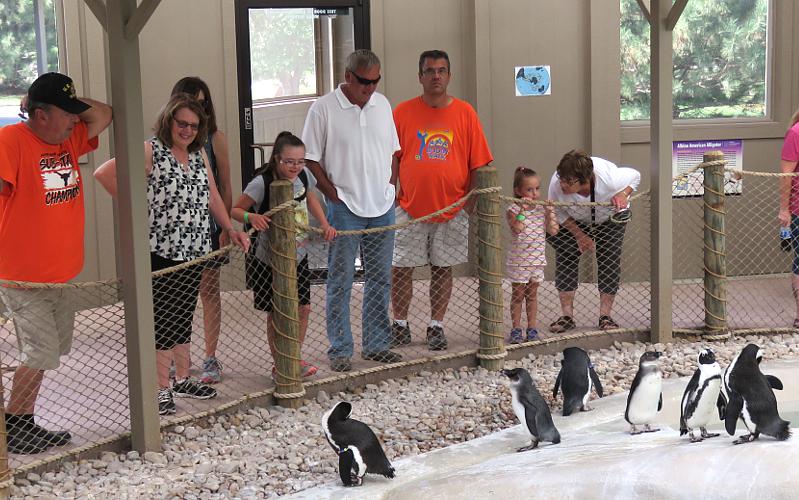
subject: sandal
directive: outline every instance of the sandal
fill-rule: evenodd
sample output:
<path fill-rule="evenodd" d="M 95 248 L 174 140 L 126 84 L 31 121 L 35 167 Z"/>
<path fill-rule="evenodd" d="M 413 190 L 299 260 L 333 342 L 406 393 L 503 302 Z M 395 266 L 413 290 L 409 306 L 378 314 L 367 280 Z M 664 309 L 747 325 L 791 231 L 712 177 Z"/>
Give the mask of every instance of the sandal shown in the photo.
<path fill-rule="evenodd" d="M 560 316 L 555 322 L 551 323 L 549 328 L 551 333 L 559 333 L 567 331 L 575 328 L 576 326 L 573 317 L 569 316 Z"/>
<path fill-rule="evenodd" d="M 611 317 L 607 315 L 602 315 L 604 316 L 600 316 L 598 324 L 599 329 L 604 331 L 616 329 L 620 328 L 619 324 L 614 321 Z"/>

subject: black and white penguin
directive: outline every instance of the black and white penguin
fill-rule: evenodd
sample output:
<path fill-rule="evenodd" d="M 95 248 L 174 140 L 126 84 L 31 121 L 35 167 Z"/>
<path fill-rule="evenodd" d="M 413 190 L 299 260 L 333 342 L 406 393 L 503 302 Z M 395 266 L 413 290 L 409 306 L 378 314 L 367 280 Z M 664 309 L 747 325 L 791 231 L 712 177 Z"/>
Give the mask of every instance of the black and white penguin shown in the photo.
<path fill-rule="evenodd" d="M 662 377 L 658 360 L 662 353 L 655 351 L 646 351 L 640 358 L 638 371 L 632 383 L 628 396 L 624 419 L 631 424 L 631 434 L 635 435 L 644 432 L 654 432 L 660 429 L 651 429 L 650 424 L 656 415 L 662 408 Z M 644 430 L 637 430 L 637 425 L 642 425 Z"/>
<path fill-rule="evenodd" d="M 718 413 L 719 420 L 724 419 L 724 409 L 726 405 L 726 400 L 721 390 L 722 381 L 721 369 L 711 348 L 701 349 L 698 358 L 699 365 L 689 382 L 684 392 L 681 404 L 680 435 L 689 434 L 691 443 L 700 442 L 705 438 L 718 437 L 719 433 L 708 433 L 706 427 L 714 419 L 714 415 Z M 695 428 L 700 428 L 700 436 L 694 436 Z"/>
<path fill-rule="evenodd" d="M 789 422 L 782 419 L 779 415 L 773 389 L 780 389 L 784 386 L 777 377 L 764 375 L 758 367 L 763 355 L 761 350 L 756 344 L 748 344 L 733 360 L 724 372 L 724 385 L 728 399 L 725 418 L 726 431 L 731 435 L 735 434 L 738 418 L 742 420 L 749 433 L 735 440 L 734 445 L 754 441 L 762 433 L 783 441 L 790 437 Z"/>
<path fill-rule="evenodd" d="M 563 416 L 571 415 L 575 411 L 591 411 L 588 403 L 592 387 L 596 390 L 598 396 L 603 398 L 603 388 L 586 351 L 578 347 L 567 347 L 563 352 L 562 366 L 557 377 L 553 391 L 553 396 L 556 400 L 560 388 L 563 394 Z"/>
<path fill-rule="evenodd" d="M 334 450 L 339 456 L 339 473 L 344 486 L 361 486 L 365 472 L 383 475 L 388 478 L 395 478 L 395 470 L 388 460 L 380 443 L 374 432 L 363 422 L 349 418 L 352 410 L 352 405 L 347 402 L 340 402 L 322 416 L 322 425 L 326 438 Z"/>
<path fill-rule="evenodd" d="M 519 452 L 527 451 L 536 448 L 540 440 L 556 444 L 560 443 L 560 435 L 553 422 L 549 407 L 537 389 L 529 373 L 523 368 L 503 369 L 501 373 L 509 378 L 513 410 L 520 422 L 525 425 L 532 438 L 532 443 L 517 450 Z"/>

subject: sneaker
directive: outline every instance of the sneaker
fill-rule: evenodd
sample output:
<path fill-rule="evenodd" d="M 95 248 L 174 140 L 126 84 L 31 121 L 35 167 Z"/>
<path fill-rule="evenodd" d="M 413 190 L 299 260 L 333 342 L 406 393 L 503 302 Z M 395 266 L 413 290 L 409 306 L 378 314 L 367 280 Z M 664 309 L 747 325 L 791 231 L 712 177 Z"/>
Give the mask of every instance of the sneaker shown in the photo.
<path fill-rule="evenodd" d="M 560 317 L 554 322 L 550 324 L 550 332 L 555 333 L 561 333 L 575 328 L 576 326 L 573 317 L 564 315 Z"/>
<path fill-rule="evenodd" d="M 330 364 L 332 370 L 336 372 L 346 372 L 351 371 L 352 367 L 350 359 L 345 357 L 339 357 L 331 359 Z"/>
<path fill-rule="evenodd" d="M 203 370 L 200 381 L 205 384 L 215 384 L 221 382 L 222 365 L 214 355 L 206 359 L 203 363 Z"/>
<path fill-rule="evenodd" d="M 304 378 L 313 376 L 317 373 L 318 369 L 317 367 L 311 364 L 301 360 L 301 367 L 302 375 Z"/>
<path fill-rule="evenodd" d="M 43 439 L 30 432 L 14 427 L 8 427 L 7 434 L 7 448 L 9 453 L 20 454 L 37 454 L 45 451 L 54 446 L 49 440 Z"/>
<path fill-rule="evenodd" d="M 427 327 L 427 342 L 429 350 L 434 351 L 446 350 L 448 345 L 444 332 L 443 328 L 439 326 Z"/>
<path fill-rule="evenodd" d="M 538 332 L 536 328 L 527 328 L 526 331 L 526 341 L 531 342 L 529 341 L 534 341 L 539 340 L 538 336 Z"/>
<path fill-rule="evenodd" d="M 598 326 L 600 330 L 609 330 L 616 329 L 620 328 L 619 324 L 613 320 L 609 315 L 604 315 L 599 317 Z"/>
<path fill-rule="evenodd" d="M 169 389 L 159 389 L 157 397 L 158 405 L 159 415 L 171 415 L 176 413 L 176 406 L 174 402 L 172 391 Z"/>
<path fill-rule="evenodd" d="M 176 381 L 176 368 L 174 361 L 170 364 L 169 375 L 169 380 L 173 385 Z"/>
<path fill-rule="evenodd" d="M 521 328 L 512 328 L 510 335 L 510 344 L 520 344 L 524 342 L 524 337 Z"/>
<path fill-rule="evenodd" d="M 188 378 L 176 383 L 172 387 L 173 394 L 177 397 L 184 397 L 204 400 L 216 397 L 217 396 L 217 392 L 214 388 L 190 378 Z"/>
<path fill-rule="evenodd" d="M 403 357 L 399 354 L 389 350 L 386 350 L 373 353 L 362 353 L 362 358 L 366 360 L 375 361 L 382 363 L 396 363 L 402 361 Z"/>
<path fill-rule="evenodd" d="M 412 339 L 411 336 L 411 332 L 408 324 L 402 326 L 396 322 L 392 322 L 392 328 L 391 326 L 392 336 L 390 346 L 392 348 L 411 344 Z"/>
<path fill-rule="evenodd" d="M 43 440 L 53 446 L 61 446 L 67 444 L 71 441 L 71 433 L 64 431 L 58 431 L 52 432 L 35 423 L 33 415 L 13 415 L 9 414 L 7 417 L 7 426 L 9 434 L 12 428 L 20 434 L 29 434 Z"/>

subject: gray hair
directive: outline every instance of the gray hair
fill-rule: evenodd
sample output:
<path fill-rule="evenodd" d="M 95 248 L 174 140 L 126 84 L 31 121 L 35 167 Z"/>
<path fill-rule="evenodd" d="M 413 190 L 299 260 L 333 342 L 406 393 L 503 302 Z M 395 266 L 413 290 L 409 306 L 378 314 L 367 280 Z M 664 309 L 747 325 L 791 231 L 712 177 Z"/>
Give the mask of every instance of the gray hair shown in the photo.
<path fill-rule="evenodd" d="M 380 66 L 380 61 L 376 54 L 370 50 L 366 49 L 358 49 L 348 55 L 346 61 L 346 71 L 355 72 L 360 69 L 369 68 L 376 66 Z"/>

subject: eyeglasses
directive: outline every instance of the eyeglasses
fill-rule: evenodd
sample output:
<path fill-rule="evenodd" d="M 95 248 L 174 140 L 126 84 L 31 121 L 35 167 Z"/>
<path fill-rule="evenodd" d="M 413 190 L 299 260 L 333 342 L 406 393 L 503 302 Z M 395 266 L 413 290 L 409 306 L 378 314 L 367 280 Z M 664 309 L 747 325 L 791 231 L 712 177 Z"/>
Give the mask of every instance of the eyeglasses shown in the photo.
<path fill-rule="evenodd" d="M 190 127 L 192 131 L 197 132 L 199 128 L 199 123 L 191 123 L 181 120 L 179 120 L 175 119 L 174 121 L 178 128 L 180 129 L 184 129 L 188 127 Z"/>
<path fill-rule="evenodd" d="M 427 77 L 430 77 L 436 75 L 446 76 L 449 72 L 449 69 L 445 67 L 440 67 L 438 68 L 427 68 L 422 71 L 422 74 Z"/>
<path fill-rule="evenodd" d="M 562 185 L 563 184 L 570 186 L 574 185 L 579 183 L 579 179 L 573 178 L 570 179 L 566 178 L 560 178 L 559 181 Z"/>
<path fill-rule="evenodd" d="M 202 108 L 207 110 L 207 109 L 209 105 L 209 101 L 202 99 L 203 100 L 198 100 L 198 102 L 201 106 Z"/>
<path fill-rule="evenodd" d="M 305 159 L 294 160 L 296 159 L 282 159 L 281 158 L 280 163 L 286 166 L 291 167 L 297 166 L 300 167 L 305 167 L 306 163 Z"/>
<path fill-rule="evenodd" d="M 373 85 L 377 85 L 381 79 L 381 76 L 379 76 L 375 79 L 367 79 L 360 76 L 356 73 L 352 71 L 349 72 L 357 79 L 357 80 L 360 84 L 366 86 Z"/>

